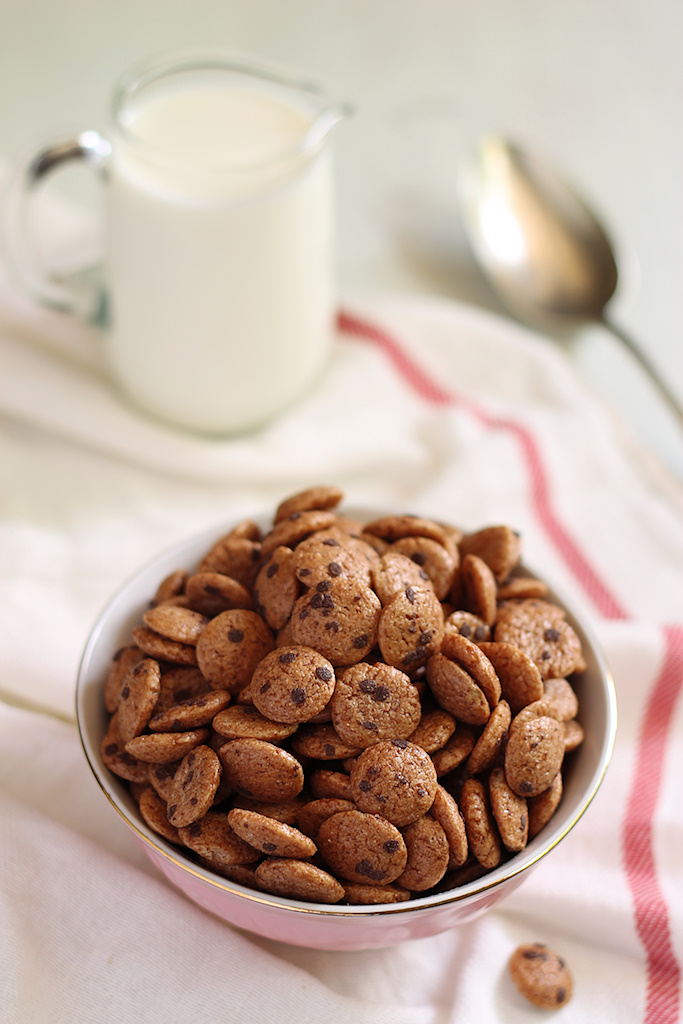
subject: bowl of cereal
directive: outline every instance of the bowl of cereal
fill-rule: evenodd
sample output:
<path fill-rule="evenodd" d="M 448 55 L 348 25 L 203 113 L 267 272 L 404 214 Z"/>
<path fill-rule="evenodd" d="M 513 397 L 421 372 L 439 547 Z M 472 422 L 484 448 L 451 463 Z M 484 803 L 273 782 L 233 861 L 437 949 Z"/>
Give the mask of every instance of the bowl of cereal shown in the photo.
<path fill-rule="evenodd" d="M 611 756 L 617 720 L 613 681 L 590 630 L 547 583 L 523 565 L 520 536 L 508 526 L 487 526 L 465 533 L 437 518 L 343 508 L 339 489 L 320 485 L 283 500 L 273 513 L 210 530 L 181 542 L 146 565 L 115 594 L 98 619 L 85 646 L 77 682 L 77 718 L 84 753 L 102 790 L 163 876 L 195 903 L 237 927 L 294 945 L 343 950 L 386 946 L 440 932 L 476 917 L 510 893 L 573 828 L 598 790 Z"/>

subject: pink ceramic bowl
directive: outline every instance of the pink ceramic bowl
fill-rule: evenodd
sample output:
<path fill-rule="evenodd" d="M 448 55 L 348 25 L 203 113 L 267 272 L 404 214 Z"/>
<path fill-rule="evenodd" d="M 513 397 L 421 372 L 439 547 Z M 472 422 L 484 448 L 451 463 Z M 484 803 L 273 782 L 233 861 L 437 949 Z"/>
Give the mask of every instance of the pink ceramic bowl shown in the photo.
<path fill-rule="evenodd" d="M 114 651 L 130 641 L 130 629 L 138 623 L 160 581 L 177 567 L 193 568 L 215 540 L 229 530 L 229 524 L 181 542 L 146 565 L 115 594 L 96 622 L 83 653 L 77 681 L 77 720 L 85 755 L 103 792 L 116 809 L 161 873 L 192 901 L 231 924 L 263 936 L 297 945 L 324 949 L 349 950 L 389 946 L 407 940 L 433 935 L 474 918 L 512 892 L 528 874 L 574 827 L 599 788 L 612 753 L 616 726 L 616 702 L 612 678 L 589 630 L 572 614 L 564 598 L 552 594 L 568 611 L 568 618 L 582 640 L 587 669 L 575 682 L 586 740 L 572 756 L 571 764 L 564 772 L 564 794 L 559 808 L 545 829 L 520 853 L 477 880 L 448 891 L 397 904 L 372 907 L 311 904 L 254 891 L 219 876 L 202 867 L 148 828 L 125 784 L 110 773 L 101 761 L 100 744 L 106 730 L 107 717 L 103 702 L 103 685 Z M 379 514 L 351 510 L 348 514 L 366 520 Z"/>

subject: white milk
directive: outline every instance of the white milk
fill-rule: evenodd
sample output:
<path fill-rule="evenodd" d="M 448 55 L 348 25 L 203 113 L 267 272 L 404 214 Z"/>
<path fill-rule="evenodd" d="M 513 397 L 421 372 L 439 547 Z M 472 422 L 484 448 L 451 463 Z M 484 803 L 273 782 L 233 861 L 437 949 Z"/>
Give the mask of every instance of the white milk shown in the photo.
<path fill-rule="evenodd" d="M 135 403 L 161 417 L 204 432 L 229 433 L 257 426 L 292 402 L 312 384 L 328 356 L 333 331 L 332 206 L 329 153 L 297 151 L 317 116 L 282 89 L 250 87 L 228 77 L 223 85 L 215 78 L 187 84 L 177 80 L 146 90 L 120 113 L 109 172 L 106 274 L 111 306 L 107 346 L 112 372 Z"/>

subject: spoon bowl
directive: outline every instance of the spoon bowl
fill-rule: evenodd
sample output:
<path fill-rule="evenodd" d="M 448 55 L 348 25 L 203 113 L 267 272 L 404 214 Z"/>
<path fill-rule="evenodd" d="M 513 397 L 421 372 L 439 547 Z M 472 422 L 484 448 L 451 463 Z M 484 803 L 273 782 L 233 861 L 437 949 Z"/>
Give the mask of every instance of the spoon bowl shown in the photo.
<path fill-rule="evenodd" d="M 463 224 L 474 255 L 496 293 L 515 316 L 528 323 L 570 330 L 589 322 L 600 323 L 620 339 L 647 372 L 683 428 L 683 410 L 677 398 L 636 343 L 606 316 L 606 308 L 617 287 L 618 271 L 612 244 L 599 220 L 583 200 L 549 165 L 510 141 L 494 136 L 482 139 L 472 160 L 463 168 L 460 183 Z"/>

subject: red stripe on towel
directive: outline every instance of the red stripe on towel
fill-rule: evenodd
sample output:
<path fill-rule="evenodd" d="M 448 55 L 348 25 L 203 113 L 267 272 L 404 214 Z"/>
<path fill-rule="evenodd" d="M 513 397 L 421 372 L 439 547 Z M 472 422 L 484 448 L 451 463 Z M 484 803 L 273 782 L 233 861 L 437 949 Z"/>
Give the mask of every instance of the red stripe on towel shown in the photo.
<path fill-rule="evenodd" d="M 683 628 L 664 628 L 665 656 L 663 668 L 646 701 L 644 722 L 638 741 L 636 763 L 622 836 L 624 866 L 634 906 L 636 928 L 646 954 L 647 968 L 647 994 L 644 1024 L 676 1024 L 682 974 L 672 946 L 668 910 L 657 876 L 653 850 L 653 822 L 662 779 L 663 761 L 677 698 L 683 684 Z M 488 428 L 507 431 L 516 438 L 529 475 L 531 502 L 537 519 L 569 569 L 602 615 L 610 620 L 627 620 L 629 616 L 590 564 L 553 510 L 548 478 L 539 448 L 532 433 L 520 423 L 493 415 L 437 384 L 388 333 L 348 313 L 340 312 L 338 323 L 341 332 L 373 343 L 389 357 L 397 372 L 416 393 L 430 404 L 459 406 Z"/>

